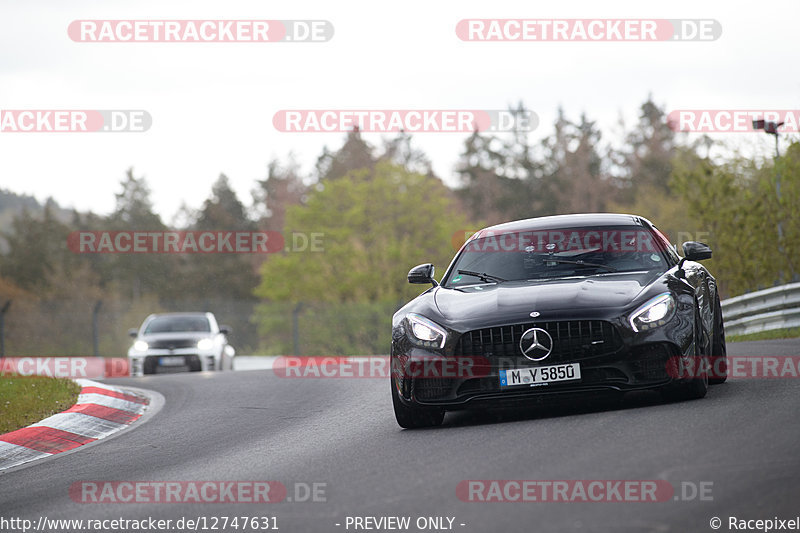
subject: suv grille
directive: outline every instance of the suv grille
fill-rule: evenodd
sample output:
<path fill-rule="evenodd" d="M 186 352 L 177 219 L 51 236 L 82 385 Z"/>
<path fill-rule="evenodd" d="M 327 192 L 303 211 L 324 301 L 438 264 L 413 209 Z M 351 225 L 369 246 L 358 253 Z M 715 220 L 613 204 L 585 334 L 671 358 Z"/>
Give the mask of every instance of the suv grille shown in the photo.
<path fill-rule="evenodd" d="M 148 342 L 148 347 L 154 349 L 170 349 L 189 348 L 193 348 L 197 346 L 197 339 L 178 339 L 174 340 L 160 340 Z"/>
<path fill-rule="evenodd" d="M 460 336 L 455 349 L 455 356 L 488 357 L 522 357 L 519 342 L 522 335 L 528 329 L 538 327 L 547 331 L 553 339 L 553 350 L 546 362 L 559 362 L 603 355 L 614 353 L 622 347 L 622 341 L 615 327 L 610 322 L 599 320 L 583 320 L 581 321 L 559 321 L 509 325 L 470 331 Z"/>

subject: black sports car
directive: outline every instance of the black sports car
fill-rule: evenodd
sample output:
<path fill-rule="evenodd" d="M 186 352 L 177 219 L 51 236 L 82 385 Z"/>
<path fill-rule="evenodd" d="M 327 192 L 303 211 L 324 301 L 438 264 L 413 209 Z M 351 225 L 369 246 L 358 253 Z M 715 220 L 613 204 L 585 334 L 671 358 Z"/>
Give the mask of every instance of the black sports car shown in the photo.
<path fill-rule="evenodd" d="M 683 242 L 683 259 L 656 226 L 640 216 L 620 214 L 576 214 L 529 219 L 493 226 L 475 233 L 459 250 L 439 284 L 435 281 L 433 264 L 422 264 L 408 273 L 409 283 L 429 283 L 433 286 L 400 309 L 393 317 L 391 393 L 398 425 L 407 428 L 440 425 L 447 410 L 520 404 L 547 396 L 594 392 L 657 389 L 673 400 L 705 397 L 709 383 L 725 381 L 725 344 L 722 316 L 715 278 L 697 261 L 711 257 L 711 249 L 701 242 Z"/>

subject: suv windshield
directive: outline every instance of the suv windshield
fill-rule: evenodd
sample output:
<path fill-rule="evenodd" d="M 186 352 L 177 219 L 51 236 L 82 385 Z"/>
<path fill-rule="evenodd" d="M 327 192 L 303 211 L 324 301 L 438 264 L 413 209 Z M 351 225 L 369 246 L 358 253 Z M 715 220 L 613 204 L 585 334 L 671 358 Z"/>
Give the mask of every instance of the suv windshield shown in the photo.
<path fill-rule="evenodd" d="M 602 273 L 650 270 L 666 270 L 669 266 L 669 257 L 665 252 L 666 243 L 650 229 L 640 226 L 611 226 L 598 228 L 559 228 L 525 231 L 483 231 L 463 249 L 444 285 L 450 288 L 472 284 L 598 274 Z"/>
<path fill-rule="evenodd" d="M 210 332 L 210 325 L 208 319 L 204 316 L 165 316 L 155 318 L 149 322 L 144 332 L 146 334 L 177 332 Z"/>

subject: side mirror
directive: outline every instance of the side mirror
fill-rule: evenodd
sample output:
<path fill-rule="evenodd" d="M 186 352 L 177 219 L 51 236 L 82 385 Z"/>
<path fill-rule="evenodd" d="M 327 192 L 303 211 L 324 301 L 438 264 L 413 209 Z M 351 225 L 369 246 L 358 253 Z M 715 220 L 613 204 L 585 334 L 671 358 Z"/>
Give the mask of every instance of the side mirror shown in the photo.
<path fill-rule="evenodd" d="M 712 251 L 710 247 L 704 243 L 703 243 L 693 241 L 683 242 L 684 259 L 692 261 L 698 261 L 712 258 Z"/>
<path fill-rule="evenodd" d="M 138 336 L 138 329 L 136 328 L 132 328 L 128 330 L 128 335 L 133 338 L 139 337 Z"/>
<path fill-rule="evenodd" d="M 697 261 L 712 258 L 712 251 L 710 247 L 704 243 L 692 241 L 683 242 L 683 248 L 684 256 L 680 261 L 678 267 L 677 275 L 682 278 L 686 275 L 683 270 L 683 265 L 686 260 Z"/>
<path fill-rule="evenodd" d="M 232 328 L 230 326 L 224 325 L 220 325 L 219 328 L 220 333 L 225 334 L 223 335 L 228 335 L 232 332 Z"/>
<path fill-rule="evenodd" d="M 423 284 L 430 283 L 435 287 L 439 285 L 434 278 L 435 269 L 433 265 L 429 263 L 419 265 L 411 269 L 408 274 L 408 282 L 412 284 Z"/>

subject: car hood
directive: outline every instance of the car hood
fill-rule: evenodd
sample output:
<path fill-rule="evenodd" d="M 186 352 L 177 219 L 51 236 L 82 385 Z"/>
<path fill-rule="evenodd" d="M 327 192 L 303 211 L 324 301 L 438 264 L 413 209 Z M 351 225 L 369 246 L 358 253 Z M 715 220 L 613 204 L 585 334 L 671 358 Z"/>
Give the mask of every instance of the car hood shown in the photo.
<path fill-rule="evenodd" d="M 149 342 L 160 341 L 183 340 L 198 340 L 215 336 L 215 334 L 210 332 L 167 332 L 163 333 L 144 334 L 140 336 L 139 339 Z"/>
<path fill-rule="evenodd" d="M 501 323 L 511 320 L 531 320 L 531 312 L 539 312 L 542 320 L 569 314 L 577 310 L 587 316 L 597 309 L 620 308 L 630 305 L 641 292 L 661 276 L 661 272 L 644 272 L 640 271 L 571 278 L 550 279 L 531 282 L 509 282 L 479 285 L 457 289 L 437 288 L 434 292 L 434 300 L 439 313 L 448 321 L 454 324 L 476 321 L 485 324 L 490 317 Z"/>

